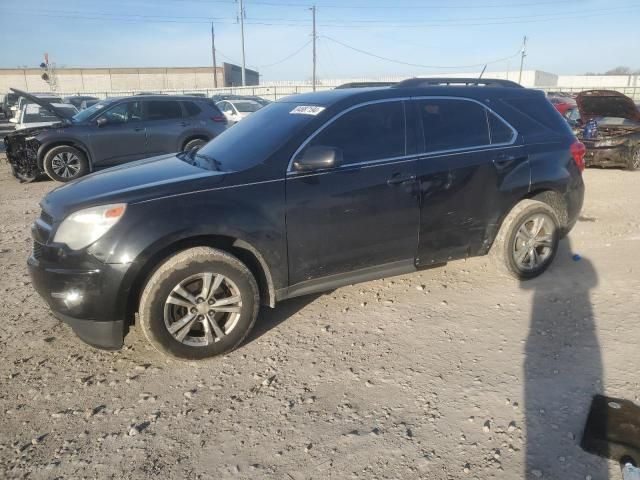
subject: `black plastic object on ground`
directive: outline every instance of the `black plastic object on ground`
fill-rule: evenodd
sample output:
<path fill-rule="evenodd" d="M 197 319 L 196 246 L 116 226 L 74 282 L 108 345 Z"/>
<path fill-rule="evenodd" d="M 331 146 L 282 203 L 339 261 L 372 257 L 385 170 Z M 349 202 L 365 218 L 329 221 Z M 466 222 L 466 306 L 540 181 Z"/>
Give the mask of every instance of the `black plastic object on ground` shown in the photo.
<path fill-rule="evenodd" d="M 629 463 L 637 466 L 640 462 L 640 407 L 631 401 L 613 398 L 600 395 L 594 395 L 583 435 L 581 446 L 585 451 L 626 464 Z"/>

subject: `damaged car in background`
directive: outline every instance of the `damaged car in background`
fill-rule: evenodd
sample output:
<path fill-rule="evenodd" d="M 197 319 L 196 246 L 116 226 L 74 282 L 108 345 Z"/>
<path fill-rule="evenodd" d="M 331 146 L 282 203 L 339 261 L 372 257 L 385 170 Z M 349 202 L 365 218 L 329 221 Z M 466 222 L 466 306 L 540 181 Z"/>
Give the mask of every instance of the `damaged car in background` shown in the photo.
<path fill-rule="evenodd" d="M 580 93 L 576 99 L 577 107 L 567 111 L 565 117 L 573 129 L 577 137 L 585 146 L 587 150 L 585 157 L 586 166 L 619 167 L 635 170 L 640 168 L 640 110 L 633 100 L 620 92 L 607 90 L 593 90 Z"/>
<path fill-rule="evenodd" d="M 210 99 L 199 97 L 177 96 L 136 96 L 105 99 L 74 115 L 66 108 L 60 108 L 50 102 L 18 90 L 14 91 L 50 112 L 60 119 L 57 123 L 45 127 L 29 128 L 10 133 L 4 139 L 7 156 L 13 175 L 22 182 L 33 181 L 44 173 L 55 181 L 68 182 L 94 171 L 132 161 L 155 156 L 200 148 L 213 138 L 224 132 L 228 124 L 225 117 Z"/>

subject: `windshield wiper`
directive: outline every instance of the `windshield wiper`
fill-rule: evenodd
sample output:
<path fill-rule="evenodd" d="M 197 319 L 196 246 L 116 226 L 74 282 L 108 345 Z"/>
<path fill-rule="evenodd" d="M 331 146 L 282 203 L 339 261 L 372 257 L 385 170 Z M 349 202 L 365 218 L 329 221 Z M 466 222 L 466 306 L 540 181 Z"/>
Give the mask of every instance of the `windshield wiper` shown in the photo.
<path fill-rule="evenodd" d="M 195 158 L 201 158 L 206 160 L 208 165 L 209 166 L 214 170 L 218 171 L 222 171 L 221 169 L 222 163 L 212 157 L 199 153 L 197 151 L 193 154 Z"/>

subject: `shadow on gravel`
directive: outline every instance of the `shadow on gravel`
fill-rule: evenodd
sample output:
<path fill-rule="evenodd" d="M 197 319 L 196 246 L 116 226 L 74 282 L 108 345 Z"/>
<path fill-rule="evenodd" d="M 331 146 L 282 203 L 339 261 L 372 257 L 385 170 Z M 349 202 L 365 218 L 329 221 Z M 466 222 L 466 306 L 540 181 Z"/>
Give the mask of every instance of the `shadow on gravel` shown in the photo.
<path fill-rule="evenodd" d="M 245 342 L 245 345 L 250 343 L 256 340 L 295 314 L 309 304 L 324 294 L 332 292 L 323 292 L 325 293 L 307 295 L 279 302 L 275 308 L 262 307 L 255 325 L 249 336 Z"/>
<path fill-rule="evenodd" d="M 607 480 L 608 476 L 607 460 L 584 453 L 579 444 L 593 394 L 603 393 L 603 371 L 601 354 L 589 291 L 598 284 L 596 271 L 591 262 L 584 257 L 574 262 L 569 239 L 560 242 L 559 250 L 553 266 L 544 275 L 521 284 L 521 288 L 533 291 L 531 321 L 525 349 L 524 380 L 526 435 L 526 478 Z"/>

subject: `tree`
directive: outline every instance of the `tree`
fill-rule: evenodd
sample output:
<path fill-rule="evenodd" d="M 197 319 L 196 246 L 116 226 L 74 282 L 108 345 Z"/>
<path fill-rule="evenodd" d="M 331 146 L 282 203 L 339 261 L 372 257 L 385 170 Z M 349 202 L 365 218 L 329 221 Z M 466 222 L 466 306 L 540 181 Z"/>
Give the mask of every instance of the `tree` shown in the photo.
<path fill-rule="evenodd" d="M 605 72 L 604 75 L 628 75 L 632 74 L 632 72 L 630 68 L 625 66 L 618 66 L 614 68 Z"/>

